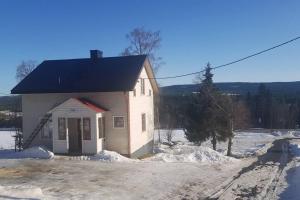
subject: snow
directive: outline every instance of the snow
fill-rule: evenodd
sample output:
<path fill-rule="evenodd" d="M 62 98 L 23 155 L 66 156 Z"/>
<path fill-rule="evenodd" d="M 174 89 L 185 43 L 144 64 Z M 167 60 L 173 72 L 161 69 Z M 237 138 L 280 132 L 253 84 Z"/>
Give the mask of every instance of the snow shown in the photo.
<path fill-rule="evenodd" d="M 182 130 L 173 130 L 174 135 L 172 145 L 158 144 L 158 133 L 155 134 L 155 154 L 140 161 L 135 159 L 127 158 L 115 152 L 105 150 L 93 156 L 81 156 L 73 160 L 57 159 L 48 160 L 32 159 L 28 160 L 0 159 L 0 194 L 9 198 L 62 199 L 177 199 L 203 199 L 218 189 L 220 185 L 229 181 L 242 169 L 250 165 L 257 158 L 247 156 L 263 153 L 274 140 L 284 137 L 296 136 L 295 132 L 280 131 L 270 132 L 263 130 L 253 130 L 235 133 L 233 141 L 233 152 L 235 156 L 246 157 L 245 159 L 237 159 L 225 156 L 227 146 L 226 142 L 218 143 L 216 151 L 212 150 L 210 140 L 198 146 L 187 141 Z M 257 173 L 254 171 L 241 177 L 245 182 L 245 189 L 249 188 L 263 177 L 272 176 L 274 168 L 267 166 Z M 13 158 L 34 157 L 53 157 L 52 153 L 41 147 L 36 147 L 26 152 L 15 153 L 10 150 L 0 150 L 0 158 L 3 158 L 1 152 L 11 152 Z M 161 130 L 162 141 L 166 142 L 166 130 Z M 97 162 L 86 161 L 84 160 L 92 160 Z M 297 145 L 295 152 L 299 150 Z"/>
<path fill-rule="evenodd" d="M 182 143 L 174 145 L 170 149 L 170 147 L 166 145 L 162 145 L 158 148 L 154 150 L 160 153 L 158 153 L 152 157 L 145 159 L 146 160 L 154 161 L 173 162 L 204 162 L 208 163 L 219 162 L 231 162 L 236 161 L 236 159 L 229 157 L 225 156 L 219 152 L 215 151 L 209 147 L 206 147 L 193 145 L 189 143 Z"/>
<path fill-rule="evenodd" d="M 14 131 L 0 131 L 0 150 L 3 149 L 14 149 L 15 142 L 14 141 L 14 137 L 11 136 L 15 135 L 15 132 Z"/>
<path fill-rule="evenodd" d="M 45 148 L 37 146 L 38 147 L 33 147 L 23 150 L 25 151 L 16 152 L 13 150 L 0 150 L 0 159 L 21 159 L 25 158 L 44 159 L 52 159 L 54 156 L 54 154 L 50 151 Z"/>
<path fill-rule="evenodd" d="M 40 187 L 26 186 L 19 185 L 17 186 L 0 186 L 0 198 L 3 199 L 42 199 L 44 196 L 42 191 Z"/>
<path fill-rule="evenodd" d="M 256 155 L 260 155 L 266 152 L 271 145 L 273 141 L 280 138 L 289 137 L 295 137 L 300 132 L 294 131 L 279 130 L 271 132 L 267 130 L 263 129 L 252 129 L 254 130 L 235 132 L 234 139 L 233 137 L 232 153 L 235 157 L 240 158 L 252 156 Z M 173 130 L 173 135 L 172 142 L 176 144 L 176 143 L 180 142 L 188 145 L 192 145 L 192 143 L 189 143 L 185 137 L 184 131 L 180 129 L 176 129 L 178 130 Z M 167 130 L 155 131 L 154 140 L 157 145 L 159 138 L 159 132 L 161 136 L 161 142 L 167 143 L 166 136 Z M 227 142 L 221 142 L 217 144 L 217 151 L 222 154 L 226 156 L 227 146 Z M 200 146 L 213 148 L 210 140 L 209 140 L 205 142 Z M 159 152 L 159 149 L 156 149 L 156 152 Z"/>
<path fill-rule="evenodd" d="M 94 160 L 108 162 L 129 162 L 138 161 L 134 159 L 130 159 L 119 154 L 119 153 L 112 151 L 111 151 L 104 150 L 99 153 L 95 155 L 90 157 L 90 160 Z"/>

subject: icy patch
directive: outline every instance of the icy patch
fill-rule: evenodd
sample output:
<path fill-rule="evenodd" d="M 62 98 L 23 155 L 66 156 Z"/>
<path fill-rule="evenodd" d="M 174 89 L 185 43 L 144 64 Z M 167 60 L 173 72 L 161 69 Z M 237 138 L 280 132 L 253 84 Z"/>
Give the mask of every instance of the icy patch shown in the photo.
<path fill-rule="evenodd" d="M 43 199 L 44 197 L 42 190 L 38 187 L 28 186 L 0 186 L 0 197 L 4 199 Z"/>
<path fill-rule="evenodd" d="M 196 162 L 194 163 L 201 162 L 211 163 L 218 162 L 230 162 L 237 161 L 237 159 L 225 156 L 219 152 L 215 151 L 208 147 L 199 146 L 183 144 L 179 144 L 170 148 L 166 145 L 162 145 L 158 148 L 156 150 L 158 153 L 152 157 L 143 160 L 155 161 L 170 162 Z"/>
<path fill-rule="evenodd" d="M 99 153 L 95 155 L 90 157 L 90 160 L 104 161 L 107 162 L 131 162 L 138 161 L 135 159 L 131 159 L 123 156 L 116 152 L 112 151 L 111 151 L 104 150 Z"/>
<path fill-rule="evenodd" d="M 44 159 L 50 159 L 54 157 L 54 156 L 53 152 L 50 151 L 45 148 L 39 147 L 33 147 L 26 149 L 23 151 L 19 152 L 15 152 L 12 150 L 0 150 L 0 159 L 21 159 L 25 158 Z"/>

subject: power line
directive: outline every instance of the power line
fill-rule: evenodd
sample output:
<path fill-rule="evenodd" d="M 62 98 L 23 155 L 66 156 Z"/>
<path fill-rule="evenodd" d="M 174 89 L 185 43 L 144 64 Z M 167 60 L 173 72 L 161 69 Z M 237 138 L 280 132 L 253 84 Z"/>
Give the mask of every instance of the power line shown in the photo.
<path fill-rule="evenodd" d="M 280 47 L 293 42 L 299 39 L 300 39 L 300 36 L 299 36 L 292 39 L 274 46 L 269 48 L 255 53 L 247 56 L 230 62 L 225 64 L 219 65 L 215 67 L 212 67 L 213 70 L 216 69 L 228 66 L 245 60 L 256 56 L 272 50 Z M 206 70 L 203 70 L 199 71 L 190 73 L 173 76 L 162 77 L 152 78 L 147 78 L 150 79 L 171 79 L 183 77 L 193 75 L 199 74 L 205 71 Z"/>

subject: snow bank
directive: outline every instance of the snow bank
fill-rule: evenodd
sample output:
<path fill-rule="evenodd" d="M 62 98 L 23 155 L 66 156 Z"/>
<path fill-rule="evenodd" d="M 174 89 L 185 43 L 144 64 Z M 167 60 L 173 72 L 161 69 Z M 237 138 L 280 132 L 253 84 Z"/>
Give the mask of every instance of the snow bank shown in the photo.
<path fill-rule="evenodd" d="M 293 131 L 288 131 L 288 136 L 293 137 L 300 137 L 300 131 L 299 130 L 295 130 Z"/>
<path fill-rule="evenodd" d="M 45 148 L 39 147 L 32 147 L 27 149 L 26 149 L 23 151 L 19 152 L 15 152 L 12 150 L 0 150 L 0 159 L 19 159 L 25 158 L 44 159 L 50 159 L 54 157 L 54 154 L 50 151 Z"/>
<path fill-rule="evenodd" d="M 99 153 L 95 155 L 90 157 L 90 160 L 104 161 L 107 162 L 131 162 L 136 161 L 138 160 L 128 158 L 123 156 L 116 152 L 112 151 L 111 151 L 104 150 Z"/>
<path fill-rule="evenodd" d="M 3 149 L 14 149 L 14 146 L 15 144 L 13 135 L 15 135 L 15 132 L 13 131 L 0 131 L 0 150 Z"/>
<path fill-rule="evenodd" d="M 221 162 L 232 162 L 238 160 L 233 158 L 225 156 L 222 154 L 208 147 L 198 146 L 193 145 L 189 144 L 179 144 L 169 148 L 164 145 L 157 149 L 160 153 L 158 153 L 152 157 L 143 160 L 157 161 L 168 162 L 204 162 L 208 163 Z"/>

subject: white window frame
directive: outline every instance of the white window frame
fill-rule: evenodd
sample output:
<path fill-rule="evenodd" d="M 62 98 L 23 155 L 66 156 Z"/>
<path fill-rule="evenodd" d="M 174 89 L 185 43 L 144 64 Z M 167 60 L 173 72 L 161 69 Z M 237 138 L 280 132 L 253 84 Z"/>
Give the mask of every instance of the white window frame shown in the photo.
<path fill-rule="evenodd" d="M 116 129 L 122 129 L 126 128 L 126 121 L 125 116 L 120 115 L 116 116 L 118 115 L 114 116 L 113 117 L 113 123 L 112 121 L 113 125 L 113 128 Z M 115 124 L 115 118 L 117 118 L 118 117 L 122 117 L 124 121 L 124 126 L 122 127 L 116 127 Z"/>

